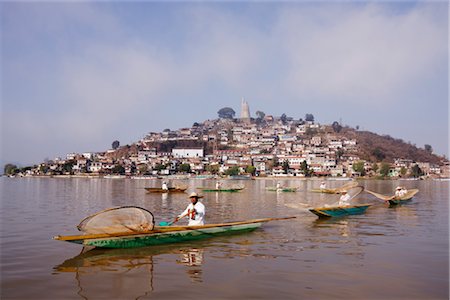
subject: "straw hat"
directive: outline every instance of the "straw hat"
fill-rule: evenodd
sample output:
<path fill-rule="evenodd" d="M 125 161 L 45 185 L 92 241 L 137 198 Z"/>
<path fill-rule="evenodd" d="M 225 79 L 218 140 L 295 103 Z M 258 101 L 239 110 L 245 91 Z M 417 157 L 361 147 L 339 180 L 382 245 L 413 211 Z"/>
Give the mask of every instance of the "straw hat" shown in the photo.
<path fill-rule="evenodd" d="M 189 198 L 201 198 L 204 196 L 199 196 L 196 192 L 192 192 L 189 196 Z"/>

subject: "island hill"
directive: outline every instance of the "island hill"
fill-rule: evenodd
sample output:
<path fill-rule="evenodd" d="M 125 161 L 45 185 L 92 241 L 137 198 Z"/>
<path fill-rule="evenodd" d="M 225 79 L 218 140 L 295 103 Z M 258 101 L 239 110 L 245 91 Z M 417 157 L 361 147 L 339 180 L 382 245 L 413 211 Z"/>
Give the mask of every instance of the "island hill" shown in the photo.
<path fill-rule="evenodd" d="M 256 112 L 257 118 L 251 118 L 248 109 L 248 105 L 243 100 L 241 118 L 234 118 L 235 112 L 227 106 L 218 111 L 219 118 L 202 122 L 195 122 L 192 126 L 175 130 L 166 129 L 161 132 L 150 132 L 142 139 L 130 145 L 120 146 L 119 141 L 114 141 L 110 150 L 97 153 L 68 153 L 64 159 L 60 158 L 36 166 L 18 169 L 8 164 L 9 170 L 5 169 L 5 174 L 36 175 L 96 175 L 101 176 L 115 174 L 131 176 L 154 176 L 178 174 L 216 175 L 291 176 L 307 177 L 312 176 L 353 177 L 357 176 L 376 177 L 423 177 L 449 178 L 450 168 L 448 160 L 432 153 L 432 147 L 427 145 L 422 149 L 404 141 L 387 136 L 343 126 L 337 122 L 326 125 L 315 123 L 313 114 L 306 114 L 304 119 L 295 119 L 284 114 L 279 117 L 267 115 L 260 111 Z"/>

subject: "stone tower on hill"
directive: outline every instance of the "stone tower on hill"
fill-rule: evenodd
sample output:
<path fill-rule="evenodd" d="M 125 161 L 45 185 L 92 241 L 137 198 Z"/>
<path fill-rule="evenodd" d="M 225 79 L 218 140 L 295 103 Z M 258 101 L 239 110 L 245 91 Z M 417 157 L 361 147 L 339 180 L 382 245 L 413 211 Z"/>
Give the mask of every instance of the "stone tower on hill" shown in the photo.
<path fill-rule="evenodd" d="M 246 121 L 250 121 L 250 115 L 249 106 L 247 102 L 242 97 L 241 106 L 241 112 L 240 116 L 241 120 Z"/>

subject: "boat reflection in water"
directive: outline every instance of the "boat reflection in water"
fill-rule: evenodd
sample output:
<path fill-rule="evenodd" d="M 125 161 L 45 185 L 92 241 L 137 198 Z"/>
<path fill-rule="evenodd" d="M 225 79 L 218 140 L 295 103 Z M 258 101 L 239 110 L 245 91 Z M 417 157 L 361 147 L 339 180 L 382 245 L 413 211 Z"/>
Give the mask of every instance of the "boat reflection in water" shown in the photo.
<path fill-rule="evenodd" d="M 193 248 L 195 249 L 190 249 L 181 254 L 181 260 L 177 260 L 177 262 L 184 265 L 188 267 L 187 272 L 193 283 L 194 282 L 202 282 L 202 270 L 201 266 L 203 262 L 203 249 L 197 249 Z"/>
<path fill-rule="evenodd" d="M 146 296 L 155 291 L 154 283 L 155 279 L 154 271 L 156 266 L 160 275 L 165 272 L 170 272 L 167 267 L 173 265 L 179 264 L 184 265 L 186 269 L 186 273 L 192 282 L 202 282 L 202 275 L 203 249 L 197 249 L 162 246 L 160 247 L 150 247 L 126 249 L 104 249 L 96 248 L 73 257 L 54 267 L 54 274 L 69 273 L 75 273 L 78 289 L 77 293 L 81 298 L 88 299 L 102 298 L 109 299 L 138 299 Z M 175 264 L 158 264 L 161 259 L 167 260 L 163 255 L 168 255 Z M 175 255 L 175 259 L 171 257 Z"/>

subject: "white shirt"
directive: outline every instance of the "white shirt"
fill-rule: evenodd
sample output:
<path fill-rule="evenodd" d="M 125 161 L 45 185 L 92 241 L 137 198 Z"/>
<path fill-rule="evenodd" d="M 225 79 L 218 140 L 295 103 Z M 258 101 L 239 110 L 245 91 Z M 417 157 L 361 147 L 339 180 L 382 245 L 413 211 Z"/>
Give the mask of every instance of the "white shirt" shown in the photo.
<path fill-rule="evenodd" d="M 163 183 L 162 186 L 163 191 L 164 190 L 168 190 L 168 187 L 166 183 Z"/>
<path fill-rule="evenodd" d="M 352 198 L 351 197 L 348 193 L 346 194 L 345 194 L 341 196 L 339 201 L 339 205 L 349 205 L 348 201 Z"/>
<path fill-rule="evenodd" d="M 220 189 L 221 187 L 221 183 L 220 182 L 216 182 L 216 189 Z"/>
<path fill-rule="evenodd" d="M 184 217 L 187 216 L 189 217 L 189 221 L 188 226 L 200 225 L 204 225 L 205 210 L 205 206 L 200 202 L 198 200 L 195 205 L 191 203 L 189 204 L 185 210 L 178 217 L 179 219 Z M 192 219 L 192 213 L 195 209 L 194 219 Z"/>
<path fill-rule="evenodd" d="M 326 184 L 324 183 L 323 182 L 320 186 L 320 189 L 325 189 L 326 188 Z"/>

